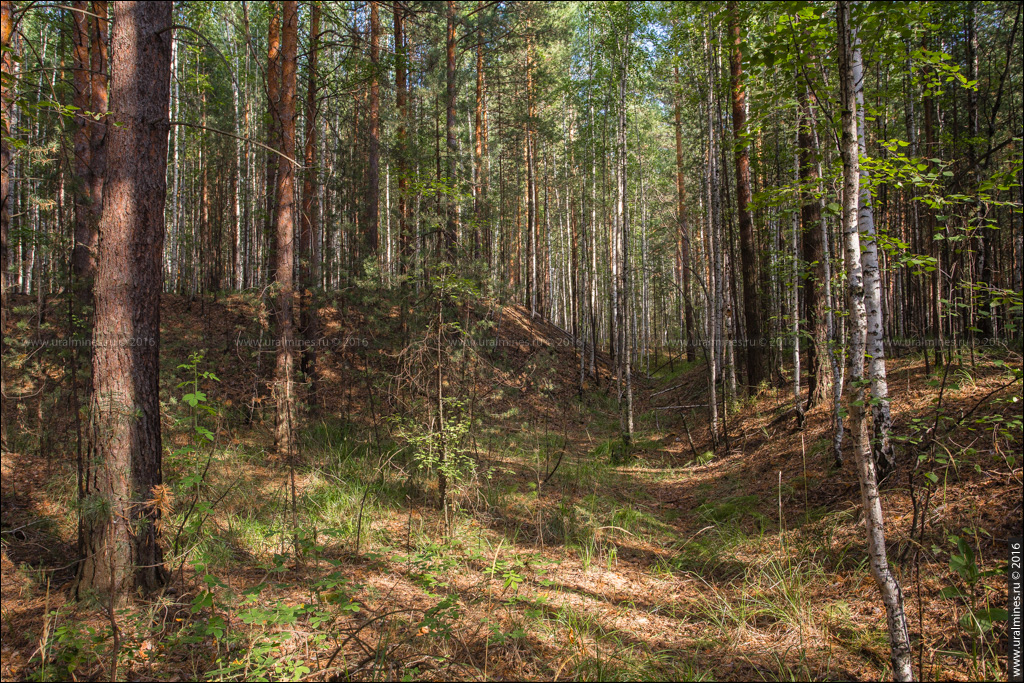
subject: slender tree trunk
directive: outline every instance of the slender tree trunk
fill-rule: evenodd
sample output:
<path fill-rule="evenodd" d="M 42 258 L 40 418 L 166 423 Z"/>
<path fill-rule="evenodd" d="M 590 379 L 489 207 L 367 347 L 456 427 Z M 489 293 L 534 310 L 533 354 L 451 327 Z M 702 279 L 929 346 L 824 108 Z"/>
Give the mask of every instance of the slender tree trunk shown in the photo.
<path fill-rule="evenodd" d="M 457 94 L 456 71 L 456 32 L 457 10 L 455 0 L 446 0 L 446 136 L 448 183 L 451 189 L 447 202 L 446 228 L 444 240 L 445 252 L 450 262 L 454 258 L 459 221 L 459 203 L 457 195 L 457 144 L 455 128 L 456 124 L 456 98 Z"/>
<path fill-rule="evenodd" d="M 478 44 L 476 52 L 476 88 L 474 134 L 474 213 L 477 226 L 474 241 L 474 258 L 480 258 L 481 246 L 484 252 L 489 252 L 490 231 L 485 214 L 485 205 L 486 201 L 484 177 L 484 92 L 485 87 L 483 43 L 483 34 L 481 29 L 478 35 Z M 477 12 L 483 8 L 483 1 L 479 0 L 477 7 Z M 482 225 L 484 234 L 479 235 Z"/>
<path fill-rule="evenodd" d="M 793 379 L 794 407 L 797 417 L 798 427 L 803 430 L 805 418 L 804 409 L 801 399 L 801 390 L 800 321 L 800 307 L 799 303 L 800 285 L 800 249 L 801 215 L 794 212 L 792 222 L 791 252 L 792 256 L 792 286 L 790 316 L 793 342 Z M 794 160 L 794 178 L 799 184 L 801 172 L 800 154 Z M 798 125 L 798 138 L 800 134 L 801 116 Z"/>
<path fill-rule="evenodd" d="M 407 103 L 407 50 L 404 34 L 404 4 L 396 0 L 393 4 L 393 12 L 395 55 L 395 77 L 397 117 L 396 126 L 396 147 L 394 152 L 396 160 L 398 179 L 398 195 L 397 202 L 399 230 L 399 274 L 405 274 L 409 271 L 412 248 L 412 238 L 408 221 L 408 208 L 409 176 L 407 157 L 407 136 L 406 127 L 408 118 Z"/>
<path fill-rule="evenodd" d="M 200 96 L 200 122 L 203 129 L 199 131 L 199 163 L 200 185 L 199 210 L 199 235 L 198 239 L 199 259 L 197 266 L 201 270 L 200 285 L 202 295 L 216 291 L 216 247 L 210 215 L 210 194 L 209 169 L 211 162 L 207 139 L 206 130 L 208 124 L 206 98 L 206 89 L 201 86 L 202 92 Z"/>
<path fill-rule="evenodd" d="M 824 306 L 828 358 L 830 363 L 832 386 L 833 455 L 835 465 L 839 466 L 843 463 L 842 446 L 844 438 L 843 415 L 841 400 L 844 384 L 844 351 L 840 340 L 842 336 L 842 323 L 837 323 L 834 311 L 839 309 L 833 296 L 832 279 L 832 251 L 828 225 L 824 209 L 824 192 L 822 186 L 822 169 L 820 156 L 814 161 L 819 195 L 817 212 L 820 218 L 821 262 L 823 269 L 821 273 L 823 288 L 820 296 L 823 300 L 819 307 Z M 808 109 L 810 129 L 813 137 L 813 148 L 817 150 L 821 148 L 819 141 L 814 110 Z"/>
<path fill-rule="evenodd" d="M 174 147 L 171 200 L 172 200 L 171 222 L 168 239 L 170 243 L 168 250 L 170 261 L 167 269 L 170 276 L 169 290 L 173 292 L 181 291 L 180 264 L 179 256 L 181 239 L 180 220 L 180 151 L 183 132 L 181 126 L 176 126 L 173 131 Z M 176 77 L 179 59 L 176 42 L 172 47 L 172 80 L 174 87 L 172 102 L 172 118 L 177 120 L 180 112 L 180 79 Z"/>
<path fill-rule="evenodd" d="M 108 93 L 107 16 L 107 2 L 100 0 L 92 3 L 92 11 L 94 15 L 91 19 L 92 29 L 90 54 L 91 62 L 91 111 L 95 114 L 106 114 L 108 106 Z M 89 244 L 90 249 L 95 250 L 99 222 L 103 206 L 103 199 L 106 176 L 106 150 L 107 128 L 106 121 L 91 119 L 89 126 L 89 203 L 91 240 Z"/>
<path fill-rule="evenodd" d="M 73 24 L 73 104 L 77 109 L 73 142 L 74 160 L 73 167 L 77 186 L 74 195 L 74 244 L 72 258 L 76 295 L 80 310 L 92 303 L 91 281 L 94 275 L 96 238 L 89 208 L 89 197 L 91 166 L 90 130 L 91 92 L 90 30 L 91 20 L 88 1 L 75 1 L 71 12 Z"/>
<path fill-rule="evenodd" d="M 626 95 L 628 67 L 629 37 L 622 38 L 619 89 L 618 136 L 618 190 L 616 207 L 621 256 L 621 290 L 619 298 L 618 316 L 619 322 L 618 328 L 622 339 L 620 361 L 624 376 L 625 401 L 621 427 L 624 442 L 628 445 L 632 443 L 634 429 L 632 379 L 632 356 L 630 326 L 630 292 L 631 288 L 629 254 L 629 221 L 627 176 L 628 168 Z"/>
<path fill-rule="evenodd" d="M 243 157 L 246 153 L 247 145 L 240 140 L 234 140 L 234 170 L 231 188 L 233 237 L 232 270 L 233 276 L 231 280 L 232 286 L 239 291 L 245 288 L 244 270 L 246 243 L 246 230 L 248 221 L 244 219 L 242 207 L 248 207 L 248 203 L 243 198 L 247 184 L 248 163 L 243 162 Z M 232 48 L 234 59 L 234 74 L 233 79 L 234 91 L 232 96 L 233 118 L 236 134 L 244 139 L 248 134 L 247 126 L 243 124 L 240 108 L 240 96 L 241 68 L 237 46 L 234 42 Z"/>
<path fill-rule="evenodd" d="M 867 320 L 861 254 L 860 233 L 858 227 L 859 171 L 857 117 L 854 70 L 854 49 L 849 2 L 838 0 L 837 5 L 837 26 L 842 115 L 843 201 L 843 230 L 845 237 L 845 259 L 848 281 L 847 297 L 851 323 L 850 364 L 851 381 L 855 394 L 849 404 L 849 410 L 864 511 L 870 567 L 886 608 L 894 679 L 900 681 L 913 680 L 911 649 L 904 610 L 902 591 L 887 562 L 882 509 L 868 430 L 865 389 L 863 382 Z"/>
<path fill-rule="evenodd" d="M 742 42 L 737 2 L 730 0 L 729 10 L 732 45 L 730 56 L 730 71 L 732 82 L 732 104 L 738 215 L 739 222 L 744 318 L 746 333 L 744 341 L 748 384 L 754 391 L 766 377 L 760 313 L 760 303 L 758 295 L 758 274 L 753 223 L 748 205 L 751 197 L 749 162 L 746 135 L 745 93 L 743 79 L 741 46 Z"/>
<path fill-rule="evenodd" d="M 682 139 L 681 106 L 682 95 L 679 82 L 679 66 L 675 65 L 674 71 L 676 88 L 674 102 L 676 157 L 677 215 L 678 227 L 677 250 L 677 275 L 682 287 L 682 303 L 683 314 L 680 320 L 681 328 L 685 330 L 686 358 L 688 362 L 694 362 L 695 352 L 693 341 L 693 313 L 690 282 L 691 277 L 690 256 L 690 242 L 686 222 L 686 196 Z"/>
<path fill-rule="evenodd" d="M 527 232 L 528 265 L 529 271 L 527 287 L 531 316 L 536 316 L 538 312 L 537 261 L 537 214 L 534 128 L 533 79 L 533 62 L 530 20 L 527 21 L 526 50 L 525 54 L 526 64 L 526 81 L 527 119 L 525 131 L 526 150 L 525 163 L 526 178 Z"/>
<path fill-rule="evenodd" d="M 375 256 L 379 262 L 379 220 L 380 180 L 379 161 L 380 151 L 379 130 L 380 126 L 379 101 L 380 37 L 379 2 L 370 1 L 370 59 L 371 77 L 369 90 L 368 135 L 367 190 L 364 207 L 366 214 L 364 226 L 365 236 L 365 251 L 363 258 Z"/>
<path fill-rule="evenodd" d="M 717 383 L 721 374 L 722 342 L 722 293 L 721 242 L 718 238 L 718 176 L 716 160 L 717 137 L 713 111 L 717 108 L 714 93 L 713 60 L 711 54 L 710 26 L 704 30 L 704 55 L 708 76 L 706 111 L 707 117 L 706 160 L 707 178 L 706 182 L 707 220 L 705 235 L 705 250 L 708 263 L 708 286 L 704 296 L 707 302 L 706 335 L 708 350 L 709 422 L 713 445 L 716 450 L 719 438 L 719 417 L 717 403 Z"/>
<path fill-rule="evenodd" d="M 301 336 L 306 343 L 303 349 L 301 365 L 301 372 L 310 384 L 307 401 L 311 405 L 317 405 L 317 383 L 316 368 L 317 354 L 316 343 L 319 336 L 318 313 L 313 294 L 316 283 L 314 279 L 314 265 L 318 255 L 315 245 L 315 236 L 317 232 L 318 196 L 316 185 L 317 160 L 316 156 L 318 116 L 317 87 L 317 71 L 319 43 L 320 3 L 315 1 L 311 5 L 305 129 L 304 166 L 302 200 L 300 250 L 302 301 L 301 312 Z"/>
<path fill-rule="evenodd" d="M 272 150 L 281 150 L 281 125 L 279 113 L 279 104 L 281 96 L 281 27 L 280 2 L 271 2 L 271 14 L 268 35 L 268 56 L 266 77 L 269 115 L 267 137 L 267 146 Z M 277 154 L 268 150 L 266 157 L 264 242 L 267 246 L 266 253 L 267 261 L 268 283 L 276 280 L 275 272 L 277 263 L 275 238 L 277 202 L 276 195 L 278 184 L 277 176 L 280 162 Z"/>
<path fill-rule="evenodd" d="M 926 207 L 925 216 L 924 237 L 928 252 L 936 261 L 930 277 L 930 290 L 928 300 L 931 316 L 931 331 L 936 344 L 934 355 L 936 367 L 942 367 L 944 360 L 942 323 L 942 288 L 940 275 L 942 271 L 941 252 L 935 236 L 937 224 L 934 210 Z M 933 95 L 925 95 L 923 99 L 923 122 L 925 138 L 925 154 L 928 159 L 938 157 L 938 144 L 935 133 L 935 104 Z M 932 163 L 926 159 L 925 163 L 930 167 Z M 927 48 L 926 42 L 922 47 Z"/>
<path fill-rule="evenodd" d="M 590 107 L 591 151 L 591 221 L 589 253 L 590 257 L 588 282 L 590 331 L 591 336 L 589 366 L 591 374 L 594 378 L 596 388 L 600 386 L 600 378 L 596 362 L 598 335 L 598 310 L 597 251 L 598 247 L 597 238 L 598 233 L 597 208 L 597 189 L 598 181 L 596 139 L 596 122 L 593 102 L 591 97 Z M 593 77 L 591 60 L 591 72 L 589 76 Z"/>
<path fill-rule="evenodd" d="M 79 568 L 77 595 L 102 594 L 113 604 L 133 585 L 151 592 L 167 579 L 159 541 L 167 499 L 162 483 L 159 384 L 160 297 L 169 114 L 172 2 L 117 2 L 113 48 L 118 57 L 112 68 L 114 100 L 110 118 L 118 124 L 109 131 L 109 179 L 100 226 L 95 295 L 96 305 L 93 370 L 92 452 L 85 480 L 85 496 L 80 504 L 85 534 L 85 556 Z"/>
<path fill-rule="evenodd" d="M 860 184 L 858 227 L 863 243 L 862 256 L 867 330 L 866 343 L 866 352 L 868 360 L 868 377 L 871 383 L 872 411 L 874 429 L 873 450 L 875 465 L 880 477 L 884 478 L 895 466 L 895 455 L 889 436 L 892 425 L 886 377 L 882 299 L 882 286 L 869 173 L 865 166 L 859 166 Z M 860 157 L 867 157 L 864 105 L 864 78 L 859 39 L 854 31 L 852 62 L 856 110 L 858 150 Z"/>
<path fill-rule="evenodd" d="M 802 258 L 810 272 L 803 282 L 804 306 L 811 343 L 808 347 L 808 408 L 822 404 L 827 395 L 828 385 L 827 373 L 828 349 L 827 308 L 829 303 L 823 293 L 826 280 L 825 236 L 822 229 L 822 217 L 819 201 L 815 195 L 819 182 L 817 163 L 818 152 L 806 87 L 798 86 L 798 99 L 801 113 L 798 139 L 801 191 L 801 218 L 803 237 Z"/>
<path fill-rule="evenodd" d="M 275 446 L 280 455 L 290 458 L 294 456 L 294 438 L 297 418 L 294 388 L 294 341 L 293 318 L 294 290 L 295 185 L 294 180 L 296 94 L 297 4 L 294 0 L 283 0 L 282 5 L 281 60 L 282 74 L 279 112 L 282 156 L 277 175 L 276 250 L 276 272 L 278 343 L 276 358 L 274 391 L 276 400 Z"/>
<path fill-rule="evenodd" d="M 12 48 L 13 27 L 12 4 L 11 0 L 1 0 L 0 5 L 0 42 L 2 49 L 0 56 L 0 66 L 3 76 L 0 94 L 2 101 L 2 129 L 0 129 L 0 354 L 6 351 L 6 336 L 8 309 L 7 291 L 8 287 L 9 253 L 9 239 L 12 201 L 11 164 L 12 160 L 9 140 L 12 134 L 12 123 L 14 99 L 12 88 L 15 76 Z M 0 415 L 6 415 L 7 398 L 6 385 L 0 376 Z M 6 443 L 6 419 L 0 419 L 0 442 Z"/>

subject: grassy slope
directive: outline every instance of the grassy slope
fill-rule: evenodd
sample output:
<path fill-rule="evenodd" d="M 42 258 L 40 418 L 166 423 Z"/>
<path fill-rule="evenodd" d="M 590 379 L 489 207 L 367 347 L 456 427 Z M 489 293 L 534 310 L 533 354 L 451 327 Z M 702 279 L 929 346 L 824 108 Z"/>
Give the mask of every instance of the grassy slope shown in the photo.
<path fill-rule="evenodd" d="M 260 333 L 255 301 L 236 296 L 215 305 L 168 299 L 164 304 L 165 472 L 177 498 L 165 533 L 177 579 L 168 593 L 115 614 L 120 641 L 115 660 L 110 620 L 103 610 L 68 602 L 75 534 L 73 421 L 55 386 L 67 383 L 45 353 L 5 358 L 6 390 L 25 396 L 4 414 L 10 451 L 3 456 L 2 677 L 105 677 L 116 660 L 119 675 L 153 679 L 269 676 L 506 679 L 872 679 L 888 675 L 884 614 L 866 567 L 854 468 L 830 469 L 828 405 L 811 411 L 803 434 L 785 414 L 791 392 L 771 389 L 729 411 L 729 446 L 712 455 L 703 412 L 655 409 L 703 401 L 700 368 L 671 367 L 637 383 L 638 446 L 631 459 L 615 465 L 619 416 L 607 373 L 578 400 L 574 354 L 552 327 L 531 321 L 521 308 L 491 309 L 489 337 L 508 342 L 482 351 L 478 363 L 452 363 L 466 373 L 445 389 L 472 402 L 475 475 L 455 486 L 452 532 L 445 537 L 434 477 L 419 471 L 393 424 L 373 417 L 416 409 L 414 386 L 415 364 L 393 353 L 398 324 L 389 308 L 340 300 L 322 308 L 331 347 L 321 353 L 320 412 L 303 432 L 301 461 L 295 471 L 299 535 L 293 534 L 289 467 L 267 453 L 273 419 L 261 390 L 273 357 L 234 342 Z M 970 601 L 976 609 L 1004 602 L 1005 577 L 984 577 L 966 599 L 940 597 L 941 589 L 964 582 L 950 569 L 951 533 L 966 538 L 982 571 L 1005 565 L 1003 538 L 1021 534 L 1021 466 L 1006 456 L 1020 450 L 1021 403 L 1019 382 L 989 395 L 1009 379 L 1006 369 L 979 355 L 942 375 L 925 376 L 920 357 L 888 363 L 898 434 L 933 426 L 940 388 L 944 415 L 934 447 L 900 446 L 903 467 L 883 487 L 888 539 L 905 592 L 912 638 L 925 640 L 921 658 L 926 678 L 985 679 L 1005 665 L 1002 625 L 980 640 L 958 624 Z M 196 347 L 208 349 L 203 365 L 222 381 L 201 383 L 220 418 L 203 418 L 217 440 L 196 450 L 188 409 L 179 402 L 187 372 L 178 367 Z M 923 453 L 913 492 L 924 503 L 924 471 L 934 472 L 924 538 L 912 537 L 911 469 Z M 15 318 L 32 320 L 28 300 Z M 1020 355 L 998 356 L 1019 370 Z M 1005 430 L 993 415 L 1019 421 Z"/>

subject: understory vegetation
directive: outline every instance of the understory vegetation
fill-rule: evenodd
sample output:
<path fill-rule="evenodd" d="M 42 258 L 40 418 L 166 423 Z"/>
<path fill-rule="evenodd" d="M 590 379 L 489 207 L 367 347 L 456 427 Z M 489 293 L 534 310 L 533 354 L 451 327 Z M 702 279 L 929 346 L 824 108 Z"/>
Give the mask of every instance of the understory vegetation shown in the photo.
<path fill-rule="evenodd" d="M 1024 4 L 1002 0 L 900 3 L 864 0 L 530 2 L 521 0 L 0 1 L 0 679 L 24 681 L 1001 680 L 1013 660 L 1012 550 L 1023 529 L 1024 377 Z"/>
<path fill-rule="evenodd" d="M 671 361 L 639 382 L 644 396 L 676 388 L 638 406 L 635 441 L 623 452 L 612 380 L 579 396 L 574 385 L 575 351 L 560 345 L 481 344 L 450 362 L 469 379 L 445 385 L 462 408 L 452 407 L 449 434 L 461 465 L 449 471 L 447 511 L 439 510 L 437 470 L 409 419 L 382 417 L 407 360 L 350 342 L 323 356 L 325 375 L 339 380 L 321 389 L 317 408 L 306 407 L 295 463 L 273 456 L 273 407 L 262 405 L 249 375 L 253 358 L 228 340 L 260 326 L 252 298 L 231 296 L 206 304 L 207 324 L 196 319 L 198 304 L 165 297 L 167 356 L 161 379 L 168 483 L 160 535 L 174 579 L 165 591 L 111 610 L 93 601 L 68 601 L 75 532 L 75 464 L 59 457 L 60 443 L 74 438 L 70 417 L 37 425 L 35 415 L 56 395 L 29 389 L 60 378 L 42 354 L 16 368 L 26 397 L 18 402 L 19 418 L 29 427 L 4 458 L 3 597 L 4 676 L 33 680 L 97 679 L 322 680 L 374 679 L 783 680 L 874 678 L 889 676 L 887 635 L 862 544 L 855 472 L 832 467 L 828 409 L 810 412 L 804 432 L 787 415 L 787 392 L 770 388 L 730 410 L 729 447 L 713 448 L 702 411 L 692 410 L 686 422 L 656 407 L 694 402 L 701 370 Z M 907 398 L 894 403 L 903 465 L 882 486 L 892 555 L 904 588 L 918 665 L 924 678 L 990 680 L 1005 671 L 1005 625 L 999 621 L 1006 585 L 1000 540 L 1020 525 L 1020 358 L 1004 351 L 954 359 L 951 369 L 926 373 L 920 355 L 894 359 L 889 374 Z M 381 295 L 355 292 L 323 306 L 327 338 L 386 339 L 401 332 L 401 321 L 359 301 Z M 545 339 L 546 330 L 521 309 L 476 303 L 468 327 L 493 340 Z M 34 301 L 16 304 L 18 320 L 32 320 Z M 189 355 L 193 334 L 207 339 L 207 352 Z"/>

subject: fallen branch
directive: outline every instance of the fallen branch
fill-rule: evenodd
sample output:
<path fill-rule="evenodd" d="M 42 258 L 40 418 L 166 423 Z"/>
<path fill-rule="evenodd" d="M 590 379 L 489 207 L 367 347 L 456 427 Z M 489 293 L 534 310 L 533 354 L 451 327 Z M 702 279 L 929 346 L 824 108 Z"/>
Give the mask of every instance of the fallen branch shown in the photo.
<path fill-rule="evenodd" d="M 649 397 L 652 398 L 676 389 L 681 388 L 684 384 L 679 384 L 674 386 L 667 389 L 662 390 L 653 394 Z"/>

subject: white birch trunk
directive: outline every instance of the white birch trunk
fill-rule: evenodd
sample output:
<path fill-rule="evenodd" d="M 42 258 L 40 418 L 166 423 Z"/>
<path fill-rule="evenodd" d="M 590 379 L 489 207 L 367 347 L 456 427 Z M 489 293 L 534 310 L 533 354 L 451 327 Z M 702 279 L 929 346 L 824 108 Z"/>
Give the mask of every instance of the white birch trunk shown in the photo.
<path fill-rule="evenodd" d="M 872 204 L 869 172 L 861 165 L 859 182 L 860 186 L 858 228 L 862 237 L 863 249 L 862 257 L 867 330 L 866 335 L 866 352 L 868 360 L 868 377 L 871 383 L 872 409 L 874 428 L 873 453 L 876 466 L 883 479 L 895 467 L 895 458 L 889 435 L 892 425 L 886 377 L 883 317 L 881 295 L 881 279 Z M 867 157 L 864 106 L 864 79 L 860 43 L 854 30 L 853 37 L 852 72 L 856 109 L 858 152 L 861 157 Z"/>
<path fill-rule="evenodd" d="M 863 381 L 867 319 L 858 217 L 858 201 L 860 193 L 857 135 L 857 105 L 854 89 L 853 56 L 849 2 L 838 0 L 837 7 L 838 43 L 842 115 L 842 153 L 844 174 L 842 213 L 845 242 L 845 262 L 848 279 L 847 295 L 851 328 L 850 357 L 850 378 L 854 392 L 849 408 L 865 521 L 870 568 L 886 609 L 894 680 L 908 681 L 913 679 L 911 649 L 904 610 L 902 590 L 887 561 L 882 510 L 868 430 L 865 387 Z"/>

